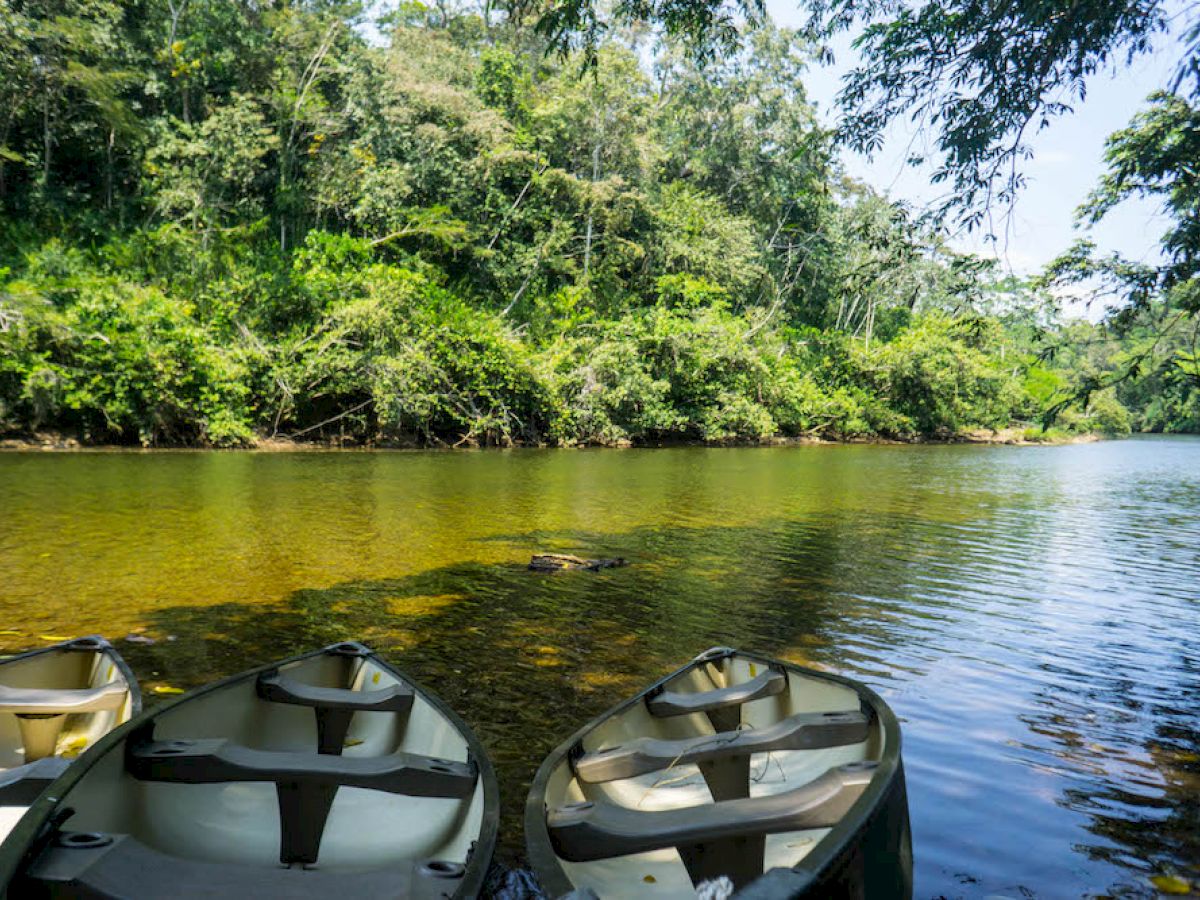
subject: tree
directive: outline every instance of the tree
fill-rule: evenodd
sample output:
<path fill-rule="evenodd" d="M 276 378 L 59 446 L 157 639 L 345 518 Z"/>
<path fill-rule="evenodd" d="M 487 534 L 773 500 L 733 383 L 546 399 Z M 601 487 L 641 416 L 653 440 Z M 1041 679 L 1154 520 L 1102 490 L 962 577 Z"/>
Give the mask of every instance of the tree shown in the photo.
<path fill-rule="evenodd" d="M 1029 155 L 1028 139 L 1086 96 L 1087 77 L 1121 59 L 1151 52 L 1168 26 L 1167 0 L 1097 0 L 1068 4 L 1026 0 L 995 4 L 973 0 L 798 0 L 810 12 L 808 30 L 817 40 L 850 30 L 862 63 L 848 75 L 840 99 L 846 117 L 839 136 L 856 150 L 877 150 L 888 125 L 899 117 L 915 120 L 934 131 L 942 160 L 934 178 L 952 183 L 947 209 L 963 210 L 969 224 L 976 225 L 992 202 L 1011 200 L 1022 183 L 1019 161 Z M 558 48 L 594 47 L 611 28 L 636 21 L 661 26 L 668 35 L 683 37 L 697 57 L 707 60 L 732 53 L 763 19 L 765 6 L 758 0 L 618 0 L 606 20 L 596 0 L 565 0 L 542 14 L 538 24 Z M 1175 86 L 1200 87 L 1200 24 L 1189 27 L 1186 50 Z"/>
<path fill-rule="evenodd" d="M 1177 310 L 1192 313 L 1200 311 L 1200 176 L 1194 164 L 1200 156 L 1200 110 L 1185 98 L 1166 92 L 1156 92 L 1130 125 L 1108 138 L 1105 155 L 1109 170 L 1079 212 L 1083 223 L 1092 226 L 1123 201 L 1131 197 L 1159 198 L 1171 221 L 1160 243 L 1167 261 L 1157 267 L 1126 260 L 1117 255 L 1097 260 L 1093 243 L 1082 241 L 1052 265 L 1052 273 L 1064 282 L 1098 278 L 1098 293 L 1115 294 L 1126 302 L 1127 315 L 1139 314 L 1160 299 L 1166 311 Z"/>
<path fill-rule="evenodd" d="M 454 443 L 562 442 L 823 435 L 946 433 L 971 425 L 1026 421 L 1094 379 L 1100 412 L 1069 411 L 1077 421 L 1121 426 L 1120 403 L 1141 427 L 1192 427 L 1195 392 L 1180 386 L 1187 366 L 1195 367 L 1194 332 L 1180 326 L 1170 341 L 1121 337 L 1073 380 L 1058 361 L 1039 357 L 1041 334 L 1059 329 L 1026 286 L 999 283 L 981 260 L 952 252 L 936 228 L 840 173 L 832 134 L 819 124 L 802 85 L 815 50 L 808 37 L 764 23 L 743 32 L 744 47 L 701 64 L 676 41 L 660 43 L 651 69 L 633 30 L 602 41 L 588 73 L 586 52 L 548 58 L 545 43 L 502 17 L 456 2 L 401 5 L 376 41 L 362 35 L 357 4 L 318 0 L 282 4 L 215 0 L 142 0 L 122 6 L 97 0 L 0 0 L 0 121 L 5 192 L 0 204 L 0 421 L 4 428 L 74 428 L 86 439 L 233 444 L 257 434 Z M 1180 141 L 1178 155 L 1156 161 L 1132 137 L 1123 144 L 1129 172 L 1107 188 L 1112 197 L 1150 189 L 1153 171 L 1186 168 L 1193 125 L 1173 110 L 1148 146 Z M 1144 374 L 1112 385 L 1115 367 L 1142 353 Z M 1175 292 L 1185 290 L 1190 237 L 1181 231 Z M 1173 402 L 1154 407 L 1145 385 L 1169 389 Z M 1166 190 L 1185 211 L 1192 195 Z"/>
<path fill-rule="evenodd" d="M 245 221 L 261 215 L 264 209 L 264 180 L 267 156 L 277 149 L 279 143 L 256 104 L 251 98 L 236 93 L 227 104 L 217 107 L 197 126 L 174 119 L 146 156 L 147 189 L 157 198 L 157 213 L 170 220 L 181 219 L 197 231 Z"/>
<path fill-rule="evenodd" d="M 1183 29 L 1183 51 L 1170 89 L 1151 96 L 1147 109 L 1107 142 L 1108 175 L 1080 211 L 1080 224 L 1090 227 L 1125 199 L 1136 196 L 1160 198 L 1173 223 L 1160 242 L 1166 262 L 1159 267 L 1113 257 L 1097 258 L 1093 243 L 1081 240 L 1050 267 L 1050 276 L 1060 284 L 1088 282 L 1120 300 L 1112 322 L 1118 326 L 1144 320 L 1150 308 L 1163 331 L 1189 326 L 1200 304 L 1197 260 L 1200 256 L 1200 192 L 1193 162 L 1200 150 L 1197 107 L 1200 102 L 1200 22 L 1194 3 L 1173 11 L 1164 0 L 1096 0 L 1067 4 L 1027 0 L 999 3 L 965 0 L 806 0 L 811 35 L 821 40 L 851 30 L 861 63 L 848 74 L 839 98 L 844 116 L 838 135 L 844 144 L 868 154 L 879 149 L 889 126 L 902 116 L 931 132 L 937 152 L 934 182 L 946 182 L 950 189 L 934 221 L 954 215 L 969 228 L 979 227 L 994 210 L 1013 204 L 1024 182 L 1021 163 L 1031 155 L 1029 139 L 1086 97 L 1089 76 L 1156 49 L 1168 40 L 1170 18 L 1192 16 Z M 761 18 L 762 5 L 754 0 L 685 0 L 670 4 L 644 0 L 620 0 L 613 9 L 613 22 L 645 19 L 687 39 L 700 59 L 727 53 L 741 41 L 734 24 L 739 16 L 751 22 Z M 543 28 L 559 46 L 592 45 L 606 29 L 594 0 L 566 0 L 543 15 Z M 1144 360 L 1134 359 L 1118 380 L 1139 375 Z M 1087 391 L 1063 403 L 1087 399 Z"/>
<path fill-rule="evenodd" d="M 786 320 L 820 324 L 835 283 L 829 274 L 836 269 L 829 225 L 839 214 L 831 183 L 835 175 L 830 133 L 820 127 L 803 88 L 803 75 L 811 59 L 811 48 L 800 35 L 767 23 L 749 33 L 744 48 L 701 66 L 679 44 L 668 44 L 655 66 L 662 85 L 661 131 L 667 171 L 706 191 L 735 214 L 753 220 L 758 261 L 764 275 L 755 287 L 758 296 L 747 301 L 762 306 L 763 321 L 783 311 Z"/>
<path fill-rule="evenodd" d="M 104 147 L 103 163 L 93 169 L 103 173 L 103 203 L 112 205 L 114 155 L 117 139 L 137 133 L 138 124 L 123 92 L 136 75 L 122 66 L 126 59 L 121 41 L 122 11 L 118 4 L 101 0 L 74 2 L 42 0 L 20 3 L 7 0 L 0 5 L 0 94 L 5 109 L 0 126 L 0 172 L 5 162 L 24 162 L 37 171 L 36 182 L 43 197 L 58 192 L 60 176 L 66 191 L 92 178 L 86 167 L 66 169 L 60 162 L 73 162 L 94 155 L 94 147 Z"/>

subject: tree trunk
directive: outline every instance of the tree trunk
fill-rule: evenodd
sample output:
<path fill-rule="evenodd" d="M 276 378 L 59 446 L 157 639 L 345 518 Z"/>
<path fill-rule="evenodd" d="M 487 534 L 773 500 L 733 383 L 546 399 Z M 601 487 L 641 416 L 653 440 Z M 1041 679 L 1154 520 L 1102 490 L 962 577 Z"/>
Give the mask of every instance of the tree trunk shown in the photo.
<path fill-rule="evenodd" d="M 869 299 L 868 303 L 866 319 L 865 350 L 869 351 L 873 331 L 875 304 L 873 299 Z"/>
<path fill-rule="evenodd" d="M 167 0 L 170 17 L 170 23 L 167 41 L 167 57 L 174 66 L 175 54 L 174 47 L 177 36 L 179 23 L 187 5 L 188 0 L 183 0 L 177 4 L 171 0 Z M 190 124 L 190 107 L 186 70 L 180 83 L 181 95 L 181 111 L 184 124 Z"/>
<path fill-rule="evenodd" d="M 51 165 L 52 141 L 50 90 L 48 85 L 43 97 L 43 159 L 42 184 L 43 190 L 48 190 Z"/>
<path fill-rule="evenodd" d="M 105 210 L 111 210 L 113 198 L 113 151 L 115 140 L 115 130 L 110 128 L 106 145 L 105 190 Z"/>
<path fill-rule="evenodd" d="M 9 114 L 6 118 L 3 129 L 0 133 L 0 147 L 7 147 L 7 141 L 10 130 L 13 117 L 11 110 Z M 0 201 L 6 197 L 6 185 L 5 172 L 6 160 L 0 157 Z"/>
<path fill-rule="evenodd" d="M 594 218 L 594 190 L 599 177 L 600 163 L 600 156 L 602 148 L 602 144 L 598 142 L 594 146 L 592 156 L 592 170 L 591 187 L 585 238 L 584 270 L 583 274 L 585 282 L 588 280 L 590 271 L 590 262 L 593 238 Z"/>

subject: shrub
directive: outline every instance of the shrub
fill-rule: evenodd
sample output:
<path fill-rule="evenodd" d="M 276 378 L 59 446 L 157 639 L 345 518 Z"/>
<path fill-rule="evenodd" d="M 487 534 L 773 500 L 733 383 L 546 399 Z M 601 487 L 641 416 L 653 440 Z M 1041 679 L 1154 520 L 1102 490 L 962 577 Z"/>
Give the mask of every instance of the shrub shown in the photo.
<path fill-rule="evenodd" d="M 1114 391 L 1110 389 L 1093 395 L 1089 401 L 1087 409 L 1087 420 L 1091 428 L 1105 435 L 1118 435 L 1129 434 L 1132 429 L 1132 419 L 1129 412 L 1116 397 Z"/>
<path fill-rule="evenodd" d="M 972 320 L 955 319 L 939 314 L 928 314 L 890 343 L 859 351 L 858 359 L 865 378 L 891 409 L 911 422 L 912 429 L 923 434 L 955 432 L 974 426 L 1002 427 L 1010 423 L 1023 398 L 1023 391 L 1011 372 L 1001 367 L 995 355 L 984 351 L 988 341 Z"/>

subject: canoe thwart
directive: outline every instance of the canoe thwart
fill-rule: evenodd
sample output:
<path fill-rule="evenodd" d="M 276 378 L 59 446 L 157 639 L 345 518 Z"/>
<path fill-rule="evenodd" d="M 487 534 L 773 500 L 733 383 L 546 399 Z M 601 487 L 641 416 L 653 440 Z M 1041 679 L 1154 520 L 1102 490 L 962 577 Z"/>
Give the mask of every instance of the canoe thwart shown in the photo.
<path fill-rule="evenodd" d="M 583 802 L 548 810 L 546 821 L 550 837 L 558 856 L 569 861 L 583 862 L 675 847 L 683 857 L 707 857 L 705 872 L 719 871 L 721 864 L 733 869 L 738 860 L 730 859 L 714 862 L 706 848 L 775 833 L 832 827 L 838 823 L 870 783 L 878 764 L 869 762 L 847 764 L 831 769 L 813 781 L 792 790 L 762 797 L 744 798 L 672 810 L 647 811 L 607 804 Z"/>
<path fill-rule="evenodd" d="M 130 835 L 63 831 L 57 834 L 15 887 L 23 890 L 22 896 L 121 897 L 134 896 L 156 900 L 225 897 L 286 897 L 298 900 L 327 900 L 331 897 L 351 897 L 378 900 L 406 897 L 422 900 L 451 896 L 462 882 L 466 871 L 462 864 L 437 860 L 419 860 L 378 871 L 353 871 L 294 868 L 269 868 L 183 858 L 163 853 Z"/>
<path fill-rule="evenodd" d="M 633 777 L 677 765 L 695 764 L 773 751 L 810 750 L 861 743 L 867 739 L 870 725 L 868 717 L 860 710 L 831 713 L 805 713 L 794 715 L 762 729 L 743 729 L 679 740 L 670 740 L 642 737 L 617 746 L 602 748 L 579 756 L 573 763 L 575 774 L 582 783 L 601 783 Z"/>
<path fill-rule="evenodd" d="M 57 756 L 47 756 L 33 762 L 0 772 L 0 806 L 26 806 L 32 804 L 46 787 L 68 769 L 73 760 Z"/>
<path fill-rule="evenodd" d="M 413 705 L 414 691 L 406 685 L 396 684 L 374 690 L 360 690 L 324 687 L 307 684 L 276 672 L 264 673 L 258 677 L 256 685 L 258 696 L 269 701 L 321 708 L 346 709 L 356 711 L 374 711 L 400 713 L 407 713 Z"/>
<path fill-rule="evenodd" d="M 110 682 L 95 687 L 75 689 L 18 688 L 0 685 L 0 711 L 17 715 L 61 715 L 107 711 L 119 709 L 124 703 L 129 693 L 128 688 L 121 682 Z"/>
<path fill-rule="evenodd" d="M 412 688 L 400 683 L 370 691 L 324 687 L 307 684 L 282 674 L 278 670 L 261 673 L 256 682 L 256 692 L 259 697 L 270 702 L 307 706 L 314 709 L 318 728 L 318 751 L 323 754 L 340 755 L 355 712 L 388 712 L 406 716 L 413 706 L 414 692 Z"/>
<path fill-rule="evenodd" d="M 130 740 L 126 746 L 126 769 L 133 777 L 147 781 L 195 784 L 214 784 L 234 782 L 275 782 L 281 828 L 280 859 L 284 864 L 315 864 L 328 815 L 339 787 L 361 788 L 411 796 L 465 800 L 473 794 L 478 774 L 477 765 L 405 753 L 376 757 L 346 757 L 298 752 L 256 750 L 221 739 L 173 740 Z"/>
<path fill-rule="evenodd" d="M 135 742 L 130 741 L 126 749 L 126 770 L 139 780 L 197 784 L 248 782 L 305 783 L 331 787 L 342 786 L 370 789 L 411 796 L 462 799 L 473 794 L 478 769 L 473 762 L 459 762 L 407 753 L 370 757 L 338 757 L 300 752 L 256 750 L 221 739 L 197 739 Z"/>
<path fill-rule="evenodd" d="M 0 712 L 17 715 L 25 761 L 32 762 L 54 755 L 59 737 L 68 715 L 87 714 L 119 710 L 131 696 L 128 687 L 120 682 L 111 682 L 94 687 L 73 689 L 18 688 L 0 685 Z"/>
<path fill-rule="evenodd" d="M 646 697 L 646 707 L 651 714 L 657 717 L 668 717 L 725 710 L 752 701 L 781 694 L 787 689 L 787 676 L 779 671 L 770 669 L 747 681 L 708 691 L 698 692 L 682 692 L 663 689 Z"/>

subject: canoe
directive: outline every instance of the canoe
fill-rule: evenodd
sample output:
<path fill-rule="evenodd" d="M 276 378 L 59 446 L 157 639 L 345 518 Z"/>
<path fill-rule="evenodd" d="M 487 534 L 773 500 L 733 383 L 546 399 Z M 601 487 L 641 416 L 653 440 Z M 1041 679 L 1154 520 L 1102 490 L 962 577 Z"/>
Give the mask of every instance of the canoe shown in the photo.
<path fill-rule="evenodd" d="M 898 721 L 880 697 L 856 681 L 725 648 L 714 648 L 581 728 L 545 759 L 534 780 L 526 805 L 526 845 L 531 866 L 549 897 L 576 891 L 601 897 L 695 897 L 698 887 L 748 898 L 823 897 L 907 898 L 911 896 L 911 845 Z"/>
<path fill-rule="evenodd" d="M 32 803 L 50 783 L 60 776 L 79 754 L 117 726 L 140 712 L 141 700 L 136 679 L 115 649 L 100 636 L 87 636 L 0 660 L 0 841 L 9 833 Z"/>
<path fill-rule="evenodd" d="M 110 734 L 54 784 L 0 849 L 0 880 L 9 896 L 146 898 L 245 897 L 333 898 L 474 897 L 480 890 L 493 852 L 498 822 L 498 792 L 492 768 L 477 738 L 443 702 L 361 644 L 342 643 L 209 684 L 147 712 Z"/>

